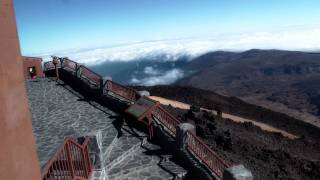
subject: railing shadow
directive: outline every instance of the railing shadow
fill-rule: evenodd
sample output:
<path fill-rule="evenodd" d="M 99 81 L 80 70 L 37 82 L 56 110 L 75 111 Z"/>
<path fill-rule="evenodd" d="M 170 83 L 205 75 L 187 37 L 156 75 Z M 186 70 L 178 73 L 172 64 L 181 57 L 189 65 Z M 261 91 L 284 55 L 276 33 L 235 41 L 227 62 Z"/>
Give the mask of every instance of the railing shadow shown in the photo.
<path fill-rule="evenodd" d="M 77 92 L 73 89 L 67 84 L 63 82 L 59 81 L 58 80 L 57 86 L 61 86 L 62 87 L 72 94 L 78 98 L 79 98 L 78 101 L 82 101 L 86 102 L 92 106 L 96 109 L 97 109 L 102 112 L 110 116 L 114 116 L 113 115 L 103 109 L 94 103 L 92 102 L 95 102 L 95 98 L 94 98 L 91 96 L 84 96 L 78 92 Z"/>
<path fill-rule="evenodd" d="M 119 116 L 112 116 L 110 117 L 115 119 L 112 121 L 112 123 L 113 125 L 117 131 L 117 138 L 120 138 L 123 134 L 122 130 L 124 122 L 124 121 L 123 117 L 122 117 L 118 115 Z"/>

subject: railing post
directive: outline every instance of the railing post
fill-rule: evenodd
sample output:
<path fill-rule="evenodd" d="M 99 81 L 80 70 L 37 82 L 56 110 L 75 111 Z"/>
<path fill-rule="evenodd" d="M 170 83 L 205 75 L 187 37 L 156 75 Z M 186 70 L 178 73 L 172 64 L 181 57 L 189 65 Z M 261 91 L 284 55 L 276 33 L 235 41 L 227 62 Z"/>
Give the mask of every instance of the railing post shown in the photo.
<path fill-rule="evenodd" d="M 112 79 L 112 77 L 107 77 L 109 76 L 101 78 L 103 79 L 103 83 L 102 87 L 103 85 L 102 90 L 103 93 L 101 94 L 104 95 L 105 91 L 105 86 L 107 89 L 106 91 L 108 91 L 108 80 L 109 81 L 113 80 Z"/>
<path fill-rule="evenodd" d="M 75 174 L 72 160 L 71 149 L 69 141 L 67 141 L 66 144 L 66 148 L 67 158 L 68 166 L 69 166 L 72 179 L 73 179 Z"/>
<path fill-rule="evenodd" d="M 64 68 L 63 64 L 64 60 L 64 58 L 59 58 L 62 70 Z"/>
<path fill-rule="evenodd" d="M 78 78 L 81 78 L 81 67 L 82 65 L 81 64 L 77 64 L 77 68 L 76 75 Z"/>
<path fill-rule="evenodd" d="M 188 134 L 187 132 L 189 131 L 194 133 L 195 135 L 195 126 L 189 123 L 182 123 L 178 125 L 176 131 L 176 138 L 178 149 L 182 151 L 185 150 L 186 150 L 188 143 L 188 137 L 187 139 Z"/>
<path fill-rule="evenodd" d="M 89 178 L 89 170 L 91 170 L 90 161 L 90 160 L 88 161 L 87 157 L 89 153 L 88 152 L 87 146 L 85 146 L 81 148 L 82 156 L 82 157 L 84 161 L 85 170 L 86 178 Z"/>
<path fill-rule="evenodd" d="M 100 94 L 103 95 L 104 93 L 104 81 L 102 77 L 100 79 Z"/>

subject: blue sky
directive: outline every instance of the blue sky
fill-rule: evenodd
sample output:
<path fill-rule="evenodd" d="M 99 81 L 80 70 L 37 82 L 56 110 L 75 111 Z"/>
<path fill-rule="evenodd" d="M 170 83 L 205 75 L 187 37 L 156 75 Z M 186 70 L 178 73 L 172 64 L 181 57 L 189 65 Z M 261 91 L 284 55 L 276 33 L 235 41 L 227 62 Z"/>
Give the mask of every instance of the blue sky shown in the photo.
<path fill-rule="evenodd" d="M 279 31 L 292 30 L 292 28 L 302 28 L 307 29 L 318 25 L 320 17 L 320 0 L 285 0 L 14 0 L 19 35 L 22 54 L 27 55 L 39 54 L 47 52 L 55 52 L 73 49 L 98 48 L 98 47 L 128 43 L 155 40 L 160 40 L 193 37 L 212 37 L 229 36 L 230 34 L 263 32 L 268 31 Z M 300 40 L 305 38 L 301 37 Z"/>

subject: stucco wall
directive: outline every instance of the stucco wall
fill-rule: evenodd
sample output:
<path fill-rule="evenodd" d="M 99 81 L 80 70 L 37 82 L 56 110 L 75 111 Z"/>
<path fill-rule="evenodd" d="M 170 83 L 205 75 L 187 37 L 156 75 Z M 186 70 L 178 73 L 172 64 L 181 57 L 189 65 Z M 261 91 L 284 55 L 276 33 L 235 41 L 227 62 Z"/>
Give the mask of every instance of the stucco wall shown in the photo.
<path fill-rule="evenodd" d="M 32 129 L 31 116 L 27 103 L 26 92 L 23 73 L 22 71 L 23 63 L 20 52 L 17 32 L 12 0 L 0 0 L 0 63 L 0 134 L 1 139 L 0 150 L 0 180 L 23 180 L 30 179 L 35 180 L 40 179 L 40 169 L 36 151 L 36 147 Z"/>
<path fill-rule="evenodd" d="M 36 70 L 36 77 L 44 77 L 44 75 L 42 67 L 42 58 L 34 57 L 28 57 L 24 56 L 22 57 L 23 61 L 23 69 L 24 77 L 27 79 L 31 78 L 29 73 L 29 69 L 27 68 L 32 67 L 34 66 Z"/>

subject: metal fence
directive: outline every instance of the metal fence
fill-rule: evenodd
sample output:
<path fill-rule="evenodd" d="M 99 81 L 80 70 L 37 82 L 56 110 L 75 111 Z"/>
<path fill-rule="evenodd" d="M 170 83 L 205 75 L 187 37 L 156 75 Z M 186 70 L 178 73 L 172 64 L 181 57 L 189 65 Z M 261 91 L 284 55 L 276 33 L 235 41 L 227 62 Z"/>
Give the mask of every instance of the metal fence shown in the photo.
<path fill-rule="evenodd" d="M 73 72 L 76 72 L 77 70 L 77 66 L 79 65 L 75 62 L 69 59 L 65 59 L 67 58 L 63 59 L 62 63 L 62 67 L 65 69 L 69 70 Z"/>
<path fill-rule="evenodd" d="M 43 170 L 42 177 L 43 180 L 58 180 L 62 179 L 64 180 L 85 179 L 89 179 L 93 169 L 91 161 L 89 156 L 89 152 L 88 148 L 89 138 L 86 138 L 83 144 L 81 145 L 73 140 L 68 138 L 64 142 L 60 147 L 54 156 L 47 164 Z"/>
<path fill-rule="evenodd" d="M 105 86 L 104 89 L 120 96 L 128 100 L 133 101 L 137 101 L 140 97 L 138 93 L 135 90 L 128 87 L 122 85 L 110 80 L 107 80 L 106 84 L 105 82 Z"/>
<path fill-rule="evenodd" d="M 101 76 L 88 68 L 86 66 L 82 65 L 80 65 L 79 69 L 80 73 L 79 73 L 81 78 L 83 78 L 89 81 L 89 83 L 90 83 L 95 86 L 99 88 L 102 86 L 102 76 Z"/>
<path fill-rule="evenodd" d="M 44 71 L 46 71 L 50 70 L 55 69 L 55 67 L 52 61 L 47 61 L 49 62 L 45 62 L 43 65 L 44 67 Z M 57 67 L 59 67 L 58 65 Z"/>
<path fill-rule="evenodd" d="M 210 170 L 212 172 L 219 177 L 222 178 L 223 174 L 223 171 L 227 168 L 231 166 L 231 164 L 230 164 L 225 161 L 209 147 L 198 137 L 196 135 L 189 131 L 187 131 L 187 142 L 188 148 L 194 156 L 200 159 Z"/>
<path fill-rule="evenodd" d="M 181 122 L 168 112 L 162 107 L 161 106 L 157 106 L 154 110 L 153 108 L 152 114 L 155 118 L 159 120 L 161 124 L 167 128 L 174 137 L 176 134 L 176 128 Z"/>

